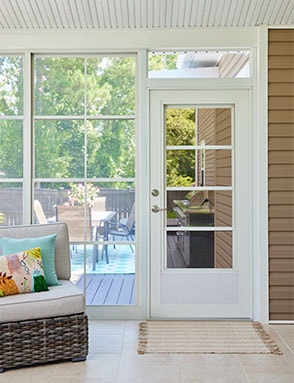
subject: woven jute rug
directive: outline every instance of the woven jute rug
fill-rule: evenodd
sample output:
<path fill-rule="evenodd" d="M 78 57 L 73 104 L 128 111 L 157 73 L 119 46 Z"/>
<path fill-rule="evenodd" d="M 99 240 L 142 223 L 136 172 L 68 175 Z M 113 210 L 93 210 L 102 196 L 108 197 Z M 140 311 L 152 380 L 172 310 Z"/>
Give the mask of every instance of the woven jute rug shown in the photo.
<path fill-rule="evenodd" d="M 148 321 L 139 323 L 138 354 L 181 353 L 212 354 L 282 354 L 278 346 L 273 342 L 260 323 L 256 322 L 239 322 L 215 321 L 211 322 L 205 321 Z"/>

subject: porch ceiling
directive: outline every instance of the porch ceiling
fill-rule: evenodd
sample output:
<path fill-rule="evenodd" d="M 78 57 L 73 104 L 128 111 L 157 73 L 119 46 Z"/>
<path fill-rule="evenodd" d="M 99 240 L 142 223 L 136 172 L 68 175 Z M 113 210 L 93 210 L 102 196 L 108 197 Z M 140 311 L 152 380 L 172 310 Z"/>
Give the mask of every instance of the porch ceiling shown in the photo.
<path fill-rule="evenodd" d="M 264 24 L 272 26 L 281 25 L 285 26 L 294 24 L 294 5 L 293 0 L 0 0 L 0 30 L 74 30 L 81 29 L 85 30 L 106 29 L 139 29 L 172 28 L 212 27 L 241 27 L 256 26 Z"/>

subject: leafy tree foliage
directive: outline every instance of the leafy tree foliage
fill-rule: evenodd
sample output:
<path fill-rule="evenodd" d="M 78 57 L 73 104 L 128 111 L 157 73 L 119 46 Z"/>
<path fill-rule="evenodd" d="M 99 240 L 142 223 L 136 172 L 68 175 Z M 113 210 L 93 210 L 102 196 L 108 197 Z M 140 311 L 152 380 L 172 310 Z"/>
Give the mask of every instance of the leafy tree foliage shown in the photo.
<path fill-rule="evenodd" d="M 66 57 L 36 56 L 34 62 L 34 113 L 36 117 L 34 123 L 35 176 L 39 178 L 69 178 L 78 177 L 129 178 L 135 176 L 135 144 L 134 140 L 135 124 L 134 120 L 135 110 L 135 58 L 126 56 Z M 5 116 L 23 116 L 23 63 L 21 57 L 3 56 L 0 60 L 0 115 Z M 19 178 L 23 176 L 23 130 L 22 121 L 7 119 L 0 120 L 0 176 L 7 178 Z M 166 145 L 194 145 L 195 118 L 193 109 L 183 108 L 167 108 L 166 113 Z M 190 185 L 194 179 L 195 156 L 193 151 L 168 150 L 166 162 L 168 186 Z M 152 55 L 149 64 L 149 70 L 176 69 L 177 55 Z"/>
<path fill-rule="evenodd" d="M 18 116 L 23 114 L 23 87 L 22 58 L 15 56 L 7 57 L 0 57 L 0 116 Z M 20 121 L 5 119 L 0 119 L 0 177 L 22 177 L 23 173 L 23 169 L 22 165 L 23 161 L 23 132 L 22 122 Z"/>
<path fill-rule="evenodd" d="M 166 146 L 195 145 L 195 110 L 191 108 L 166 108 Z M 168 150 L 166 156 L 166 169 L 167 179 L 166 181 L 168 186 L 189 186 L 195 181 L 195 152 L 193 149 L 185 150 Z"/>
<path fill-rule="evenodd" d="M 150 71 L 169 70 L 172 70 L 177 69 L 177 55 L 173 54 L 167 54 L 164 53 L 160 54 L 154 54 L 150 56 L 148 62 L 148 66 Z"/>
<path fill-rule="evenodd" d="M 94 58 L 41 58 L 36 60 L 36 114 L 58 116 L 73 116 L 68 120 L 40 121 L 39 133 L 40 137 L 36 134 L 36 155 L 40 170 L 36 169 L 37 177 L 103 177 L 107 178 L 118 177 L 133 177 L 135 169 L 135 152 L 132 144 L 134 131 L 132 120 L 128 117 L 124 120 L 118 120 L 116 116 L 133 116 L 135 107 L 135 63 L 134 58 L 123 57 L 96 57 Z M 52 138 L 52 142 L 47 148 L 49 156 L 44 156 L 42 138 L 45 142 L 50 138 L 45 136 L 49 134 Z M 75 120 L 75 116 L 86 116 L 86 120 Z M 86 165 L 84 160 L 86 155 Z"/>

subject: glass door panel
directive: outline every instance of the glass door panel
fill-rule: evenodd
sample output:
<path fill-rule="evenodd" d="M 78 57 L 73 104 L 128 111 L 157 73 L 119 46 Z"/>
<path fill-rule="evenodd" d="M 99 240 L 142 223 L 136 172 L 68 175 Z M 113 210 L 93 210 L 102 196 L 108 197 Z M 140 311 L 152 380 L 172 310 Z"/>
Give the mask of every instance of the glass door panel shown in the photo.
<path fill-rule="evenodd" d="M 188 268 L 208 268 L 225 267 L 232 268 L 232 241 L 228 257 L 229 261 L 221 263 L 217 260 L 216 238 L 218 238 L 217 246 L 222 247 L 222 237 L 217 230 L 227 228 L 224 232 L 231 236 L 233 211 L 232 206 L 232 160 L 234 156 L 232 143 L 232 108 L 207 108 L 198 107 L 193 108 L 166 106 L 165 111 L 166 170 L 167 218 L 167 241 L 171 242 L 167 247 L 167 268 L 173 267 Z M 171 226 L 178 226 L 178 231 L 171 230 Z M 228 244 L 224 242 L 223 247 Z M 209 231 L 204 230 L 209 227 Z M 185 191 L 180 189 L 184 187 Z"/>

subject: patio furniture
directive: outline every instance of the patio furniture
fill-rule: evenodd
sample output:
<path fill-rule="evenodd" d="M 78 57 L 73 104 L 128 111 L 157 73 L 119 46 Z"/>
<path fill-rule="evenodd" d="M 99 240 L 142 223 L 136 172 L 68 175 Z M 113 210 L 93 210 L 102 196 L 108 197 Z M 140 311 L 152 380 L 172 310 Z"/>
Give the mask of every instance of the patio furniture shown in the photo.
<path fill-rule="evenodd" d="M 94 227 L 94 233 L 96 230 L 96 234 L 95 234 L 97 238 L 101 238 L 103 241 L 107 242 L 109 238 L 109 228 L 113 219 L 116 215 L 116 211 L 92 211 L 92 215 Z M 104 244 L 103 243 L 102 254 L 101 258 L 103 259 L 103 255 L 105 252 L 106 263 L 109 263 L 108 252 L 108 243 Z M 92 269 L 95 270 L 95 268 Z"/>
<path fill-rule="evenodd" d="M 56 205 L 56 221 L 66 223 L 68 228 L 69 236 L 69 241 L 75 246 L 80 243 L 84 243 L 84 241 L 88 241 L 92 242 L 98 240 L 98 232 L 95 226 L 92 225 L 92 212 L 90 207 L 86 208 L 86 210 L 84 206 L 76 206 Z M 92 265 L 94 271 L 98 260 L 98 245 L 93 243 L 93 256 Z"/>
<path fill-rule="evenodd" d="M 34 200 L 34 211 L 37 221 L 38 224 L 46 224 L 47 222 L 47 220 L 41 204 L 40 201 L 36 200 Z"/>
<path fill-rule="evenodd" d="M 55 217 L 51 217 L 47 219 L 44 212 L 41 202 L 38 200 L 34 200 L 34 213 L 38 224 L 42 224 L 51 223 L 56 221 L 56 219 Z"/>
<path fill-rule="evenodd" d="M 2 255 L 4 237 L 13 243 L 19 243 L 18 239 L 38 242 L 45 238 L 56 236 L 53 256 L 52 272 L 56 272 L 57 284 L 49 286 L 49 291 L 35 292 L 4 296 L 0 297 L 0 342 L 1 346 L 0 359 L 0 373 L 7 369 L 22 366 L 26 366 L 64 360 L 81 361 L 86 359 L 88 352 L 88 320 L 85 311 L 85 297 L 82 291 L 70 281 L 70 267 L 69 242 L 67 226 L 61 223 L 53 223 L 52 224 L 4 227 L 0 227 L 0 235 L 2 243 L 1 254 Z M 45 276 L 45 261 L 43 260 Z"/>
<path fill-rule="evenodd" d="M 112 221 L 110 226 L 108 230 L 108 235 L 112 235 L 114 241 L 116 236 L 121 237 L 125 237 L 128 241 L 131 240 L 129 239 L 134 240 L 135 227 L 135 202 L 132 207 L 131 211 L 127 219 L 126 220 L 122 219 L 119 221 Z M 134 251 L 131 244 L 130 245 L 132 252 L 134 252 Z"/>

